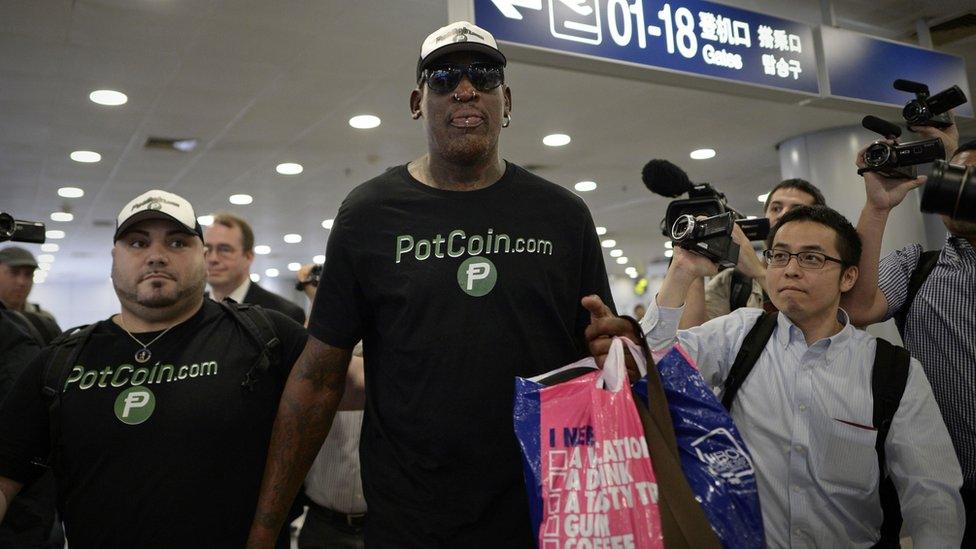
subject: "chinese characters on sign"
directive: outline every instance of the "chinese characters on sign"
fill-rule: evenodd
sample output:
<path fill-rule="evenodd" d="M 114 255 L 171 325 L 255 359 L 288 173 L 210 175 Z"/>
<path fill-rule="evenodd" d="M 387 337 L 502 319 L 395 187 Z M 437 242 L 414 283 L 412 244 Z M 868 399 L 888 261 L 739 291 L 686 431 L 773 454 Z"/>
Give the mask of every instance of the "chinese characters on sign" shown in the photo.
<path fill-rule="evenodd" d="M 499 40 L 683 72 L 811 93 L 819 93 L 811 26 L 702 0 L 683 0 L 672 2 L 652 0 L 474 0 L 475 22 L 493 33 Z"/>

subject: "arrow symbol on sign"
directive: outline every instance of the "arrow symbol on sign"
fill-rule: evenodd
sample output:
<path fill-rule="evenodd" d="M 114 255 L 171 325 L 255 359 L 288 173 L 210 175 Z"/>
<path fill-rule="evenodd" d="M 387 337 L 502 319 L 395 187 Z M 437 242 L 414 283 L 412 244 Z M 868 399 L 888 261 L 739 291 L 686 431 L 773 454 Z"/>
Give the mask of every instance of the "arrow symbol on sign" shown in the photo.
<path fill-rule="evenodd" d="M 515 7 L 519 7 L 536 10 L 542 10 L 542 0 L 491 0 L 505 17 L 518 20 L 522 20 L 523 16 Z"/>

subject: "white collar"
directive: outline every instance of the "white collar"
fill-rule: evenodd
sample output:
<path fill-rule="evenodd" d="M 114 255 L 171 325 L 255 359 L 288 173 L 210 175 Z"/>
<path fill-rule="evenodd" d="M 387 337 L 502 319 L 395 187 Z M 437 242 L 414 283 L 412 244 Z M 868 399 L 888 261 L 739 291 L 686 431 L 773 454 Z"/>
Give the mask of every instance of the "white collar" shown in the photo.
<path fill-rule="evenodd" d="M 243 283 L 236 289 L 227 296 L 233 300 L 238 303 L 244 303 L 244 299 L 249 290 L 251 282 L 249 278 L 250 277 L 246 277 Z"/>

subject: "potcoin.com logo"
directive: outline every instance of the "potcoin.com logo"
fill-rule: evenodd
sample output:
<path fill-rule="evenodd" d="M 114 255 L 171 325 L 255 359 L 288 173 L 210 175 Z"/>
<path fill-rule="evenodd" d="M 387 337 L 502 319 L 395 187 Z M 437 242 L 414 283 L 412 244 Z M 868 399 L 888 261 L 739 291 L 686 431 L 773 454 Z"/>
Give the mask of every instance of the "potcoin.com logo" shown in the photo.
<path fill-rule="evenodd" d="M 497 272 L 495 266 L 488 258 L 475 256 L 468 259 L 463 262 L 458 269 L 457 276 L 458 283 L 462 291 L 473 297 L 480 297 L 488 294 L 493 288 L 497 280 Z"/>
<path fill-rule="evenodd" d="M 146 387 L 142 386 L 133 386 L 118 395 L 114 405 L 114 410 L 117 417 L 121 422 L 130 425 L 137 425 L 146 421 L 153 414 L 155 407 L 155 397 L 152 391 Z"/>

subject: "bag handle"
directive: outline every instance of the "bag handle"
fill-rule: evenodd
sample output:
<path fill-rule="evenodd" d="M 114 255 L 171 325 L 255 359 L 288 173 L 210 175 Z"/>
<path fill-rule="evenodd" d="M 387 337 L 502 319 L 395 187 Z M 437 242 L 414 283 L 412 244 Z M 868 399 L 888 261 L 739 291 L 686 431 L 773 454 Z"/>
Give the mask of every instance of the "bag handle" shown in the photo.
<path fill-rule="evenodd" d="M 614 337 L 602 370 L 596 381 L 596 387 L 616 392 L 629 385 L 626 367 L 626 356 L 624 352 L 624 344 L 628 347 L 637 365 L 639 373 L 643 377 L 647 374 L 646 358 L 641 348 L 629 339 L 622 337 Z"/>

